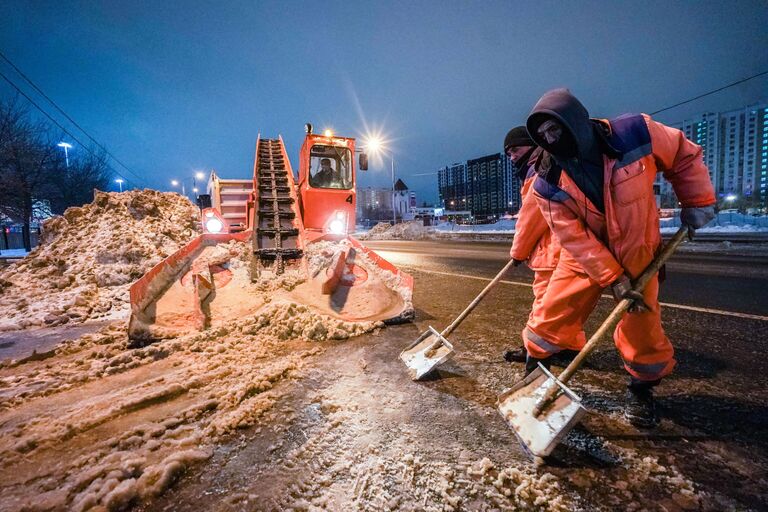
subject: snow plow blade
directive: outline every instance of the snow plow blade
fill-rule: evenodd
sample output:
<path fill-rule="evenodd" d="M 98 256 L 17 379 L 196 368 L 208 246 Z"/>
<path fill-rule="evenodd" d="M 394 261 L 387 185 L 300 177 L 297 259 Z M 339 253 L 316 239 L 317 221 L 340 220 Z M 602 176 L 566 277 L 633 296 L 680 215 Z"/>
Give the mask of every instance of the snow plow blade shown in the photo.
<path fill-rule="evenodd" d="M 307 275 L 306 265 L 298 265 L 296 269 L 303 283 L 285 292 L 264 294 L 251 280 L 251 269 L 231 253 L 230 242 L 248 242 L 250 231 L 231 234 L 203 234 L 156 266 L 130 287 L 131 314 L 128 333 L 134 345 L 139 346 L 161 339 L 170 338 L 224 324 L 242 316 L 255 314 L 267 303 L 266 295 L 272 297 L 282 296 L 286 300 L 309 305 L 321 313 L 347 321 L 381 321 L 388 325 L 411 321 L 415 313 L 411 302 L 413 278 L 352 238 L 330 240 L 346 248 L 344 259 L 327 270 L 331 276 L 325 274 L 313 279 Z M 321 237 L 305 245 L 311 255 L 316 243 L 329 240 Z M 261 280 L 267 280 L 271 277 L 262 271 Z M 392 281 L 397 283 L 394 291 Z"/>
<path fill-rule="evenodd" d="M 202 330 L 211 325 L 211 312 L 210 307 L 214 294 L 219 295 L 231 281 L 231 273 L 226 267 L 226 262 L 212 261 L 196 266 L 194 262 L 210 247 L 233 240 L 244 241 L 248 239 L 250 233 L 236 233 L 232 234 L 204 234 L 199 236 L 180 250 L 163 260 L 130 287 L 131 316 L 129 322 L 129 338 L 134 341 L 149 341 L 178 336 L 191 330 Z"/>

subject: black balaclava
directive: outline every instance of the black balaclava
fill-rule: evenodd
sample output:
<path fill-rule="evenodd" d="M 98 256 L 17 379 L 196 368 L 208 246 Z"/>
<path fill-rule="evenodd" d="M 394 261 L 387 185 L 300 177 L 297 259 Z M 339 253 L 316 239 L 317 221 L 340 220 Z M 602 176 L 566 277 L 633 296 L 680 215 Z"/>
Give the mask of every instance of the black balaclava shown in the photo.
<path fill-rule="evenodd" d="M 599 140 L 595 132 L 596 127 L 588 112 L 578 99 L 571 94 L 569 90 L 564 88 L 552 90 L 544 94 L 535 105 L 527 120 L 526 126 L 530 135 L 536 144 L 549 152 L 560 166 L 566 169 L 578 187 L 600 211 L 604 211 L 603 186 L 604 182 L 602 153 Z M 538 129 L 546 120 L 555 120 L 564 129 L 560 138 L 555 144 L 550 144 L 538 134 Z"/>

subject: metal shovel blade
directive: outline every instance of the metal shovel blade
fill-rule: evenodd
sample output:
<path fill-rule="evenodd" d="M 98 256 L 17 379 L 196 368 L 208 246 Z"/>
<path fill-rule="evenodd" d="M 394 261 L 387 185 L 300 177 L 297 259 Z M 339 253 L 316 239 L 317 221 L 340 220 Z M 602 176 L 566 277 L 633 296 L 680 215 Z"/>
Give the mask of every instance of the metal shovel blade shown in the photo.
<path fill-rule="evenodd" d="M 582 405 L 580 397 L 559 381 L 556 377 L 540 364 L 538 368 L 516 385 L 499 395 L 497 404 L 500 413 L 516 434 L 523 448 L 533 457 L 544 457 L 550 454 L 571 428 L 577 424 L 587 411 Z M 533 413 L 537 402 L 551 386 L 559 386 L 562 391 L 536 418 Z"/>
<path fill-rule="evenodd" d="M 454 354 L 454 348 L 450 342 L 431 326 L 427 329 L 414 343 L 401 352 L 400 357 L 409 370 L 412 380 L 419 380 L 428 374 L 435 368 L 449 359 Z"/>

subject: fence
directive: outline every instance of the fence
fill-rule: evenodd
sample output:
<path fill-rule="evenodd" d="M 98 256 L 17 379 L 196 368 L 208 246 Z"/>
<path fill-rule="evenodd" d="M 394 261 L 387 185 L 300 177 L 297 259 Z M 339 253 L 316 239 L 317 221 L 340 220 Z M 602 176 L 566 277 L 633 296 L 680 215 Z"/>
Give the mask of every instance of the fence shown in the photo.
<path fill-rule="evenodd" d="M 1 232 L 5 229 L 0 230 L 0 251 L 14 249 L 23 249 L 24 247 L 22 233 L 14 231 L 8 232 Z M 30 233 L 31 245 L 33 248 L 39 244 L 39 237 L 37 228 L 32 228 Z"/>

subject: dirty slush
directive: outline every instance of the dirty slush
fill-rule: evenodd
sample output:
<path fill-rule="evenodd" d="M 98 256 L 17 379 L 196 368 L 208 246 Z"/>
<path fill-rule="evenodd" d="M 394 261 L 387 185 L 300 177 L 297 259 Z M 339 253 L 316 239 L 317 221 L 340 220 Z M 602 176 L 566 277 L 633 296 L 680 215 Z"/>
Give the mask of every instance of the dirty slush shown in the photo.
<path fill-rule="evenodd" d="M 355 365 L 329 370 L 327 357 L 353 336 L 381 337 L 383 324 L 375 321 L 347 322 L 292 299 L 303 278 L 289 275 L 270 283 L 253 283 L 262 300 L 258 310 L 205 331 L 191 333 L 131 350 L 125 329 L 129 312 L 128 286 L 161 260 L 197 235 L 195 208 L 178 194 L 145 191 L 121 193 L 97 193 L 94 202 L 47 221 L 43 243 L 27 258 L 0 273 L 0 330 L 9 331 L 98 320 L 112 320 L 105 327 L 58 346 L 48 357 L 3 361 L 0 367 L 0 510 L 152 510 L 185 475 L 204 474 L 219 450 L 249 439 L 266 438 L 299 422 L 297 410 L 313 410 L 323 421 L 301 432 L 301 443 L 286 444 L 279 437 L 265 447 L 265 457 L 276 455 L 274 479 L 283 481 L 269 500 L 250 492 L 229 492 L 216 503 L 219 510 L 652 510 L 661 502 L 666 510 L 718 509 L 723 503 L 709 505 L 690 480 L 677 470 L 674 463 L 605 441 L 601 448 L 613 462 L 609 468 L 536 469 L 525 460 L 484 455 L 484 443 L 456 435 L 443 451 L 434 447 L 438 433 L 429 426 L 398 424 L 378 415 L 380 411 L 406 409 L 412 398 L 386 390 L 399 388 L 396 367 L 376 375 L 362 355 Z M 328 265 L 338 248 L 323 242 L 308 253 L 310 276 Z M 243 249 L 234 241 L 219 250 L 236 273 Z M 403 302 L 410 302 L 391 275 L 378 276 Z M 382 386 L 380 394 L 372 398 L 364 385 L 369 379 Z M 324 386 L 311 387 L 321 374 Z M 376 402 L 373 410 L 359 404 Z"/>

